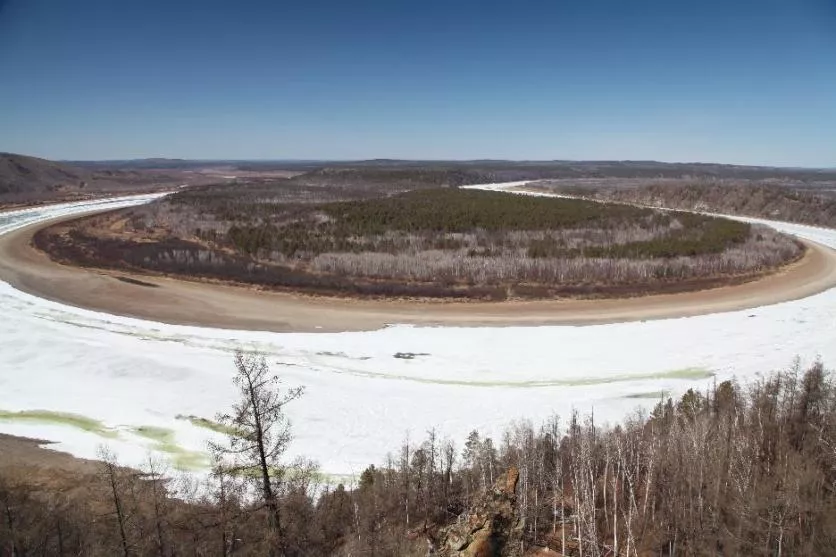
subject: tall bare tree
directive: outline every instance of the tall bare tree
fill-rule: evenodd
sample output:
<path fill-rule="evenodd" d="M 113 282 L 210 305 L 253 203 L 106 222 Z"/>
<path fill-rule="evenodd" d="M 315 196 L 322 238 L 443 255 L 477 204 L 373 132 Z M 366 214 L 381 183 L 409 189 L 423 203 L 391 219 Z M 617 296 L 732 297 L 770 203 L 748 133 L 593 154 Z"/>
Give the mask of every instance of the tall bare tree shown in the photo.
<path fill-rule="evenodd" d="M 128 538 L 126 525 L 128 520 L 123 494 L 123 479 L 121 475 L 115 455 L 106 446 L 100 446 L 98 450 L 98 455 L 102 462 L 103 470 L 103 474 L 107 482 L 118 526 L 121 551 L 124 557 L 128 557 L 131 553 L 130 544 Z"/>
<path fill-rule="evenodd" d="M 232 413 L 217 415 L 218 422 L 227 429 L 229 440 L 228 446 L 212 444 L 213 451 L 231 458 L 233 469 L 255 479 L 262 500 L 268 514 L 268 524 L 271 534 L 269 555 L 282 556 L 285 552 L 278 492 L 284 479 L 285 470 L 281 460 L 292 438 L 290 423 L 285 412 L 285 406 L 303 394 L 304 387 L 282 389 L 279 377 L 271 373 L 265 357 L 261 354 L 237 350 L 234 357 L 236 372 L 233 381 L 238 390 L 238 400 L 233 406 Z"/>

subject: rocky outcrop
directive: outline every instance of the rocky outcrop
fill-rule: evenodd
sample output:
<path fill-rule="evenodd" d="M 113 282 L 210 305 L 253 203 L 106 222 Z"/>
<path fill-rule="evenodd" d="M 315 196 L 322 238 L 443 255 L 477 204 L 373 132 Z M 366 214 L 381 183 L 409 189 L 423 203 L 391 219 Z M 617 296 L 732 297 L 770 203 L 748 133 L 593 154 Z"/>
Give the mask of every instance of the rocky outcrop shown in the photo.
<path fill-rule="evenodd" d="M 523 555 L 522 543 L 523 523 L 517 512 L 516 490 L 519 474 L 517 468 L 512 468 L 499 478 L 492 488 L 486 491 L 474 505 L 459 517 L 455 523 L 441 530 L 437 537 L 434 554 L 443 557 L 519 557 Z"/>

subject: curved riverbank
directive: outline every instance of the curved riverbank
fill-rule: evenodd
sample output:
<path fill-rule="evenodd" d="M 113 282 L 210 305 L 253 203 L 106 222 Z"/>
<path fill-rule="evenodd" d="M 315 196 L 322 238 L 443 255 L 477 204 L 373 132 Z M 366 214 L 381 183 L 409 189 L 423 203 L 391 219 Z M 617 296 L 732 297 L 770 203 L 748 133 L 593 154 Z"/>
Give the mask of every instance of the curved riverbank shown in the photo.
<path fill-rule="evenodd" d="M 804 241 L 808 251 L 801 260 L 761 279 L 739 285 L 687 293 L 656 295 L 625 299 L 520 301 L 469 303 L 333 299 L 264 291 L 240 287 L 79 268 L 57 264 L 31 246 L 32 237 L 37 230 L 79 215 L 45 220 L 0 236 L 0 279 L 31 294 L 79 307 L 167 323 L 210 327 L 288 332 L 374 330 L 393 323 L 433 326 L 584 325 L 680 317 L 745 309 L 803 298 L 836 286 L 836 251 L 810 241 Z"/>

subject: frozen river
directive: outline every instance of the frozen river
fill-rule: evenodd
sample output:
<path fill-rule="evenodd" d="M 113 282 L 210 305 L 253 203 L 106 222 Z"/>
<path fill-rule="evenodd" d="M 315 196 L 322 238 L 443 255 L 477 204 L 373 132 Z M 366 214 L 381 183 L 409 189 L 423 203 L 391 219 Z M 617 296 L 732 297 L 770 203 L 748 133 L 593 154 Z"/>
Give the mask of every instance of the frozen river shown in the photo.
<path fill-rule="evenodd" d="M 33 297 L 0 281 L 0 432 L 54 440 L 57 448 L 81 457 L 95 457 L 97 447 L 106 442 L 126 464 L 139 464 L 151 450 L 168 457 L 177 468 L 195 468 L 204 465 L 203 449 L 212 433 L 192 418 L 212 418 L 232 402 L 232 351 L 238 347 L 262 350 L 287 385 L 305 385 L 307 394 L 289 407 L 296 435 L 290 453 L 314 458 L 331 474 L 353 474 L 395 452 L 406 435 L 418 440 L 432 427 L 459 444 L 472 428 L 497 436 L 510 421 L 524 417 L 537 422 L 555 412 L 567 418 L 573 407 L 585 412 L 594 408 L 596 420 L 615 420 L 639 406 L 652 407 L 662 390 L 675 395 L 732 377 L 744 381 L 758 374 L 789 367 L 797 355 L 805 365 L 820 356 L 831 367 L 836 361 L 836 289 L 801 300 L 749 310 L 687 318 L 605 325 L 477 328 L 391 326 L 374 332 L 326 333 L 271 333 L 176 326 L 92 312 Z M 76 203 L 0 214 L 0 234 L 55 216 L 149 201 L 147 196 L 112 201 Z M 836 231 L 783 223 L 767 223 L 780 230 L 836 248 Z"/>

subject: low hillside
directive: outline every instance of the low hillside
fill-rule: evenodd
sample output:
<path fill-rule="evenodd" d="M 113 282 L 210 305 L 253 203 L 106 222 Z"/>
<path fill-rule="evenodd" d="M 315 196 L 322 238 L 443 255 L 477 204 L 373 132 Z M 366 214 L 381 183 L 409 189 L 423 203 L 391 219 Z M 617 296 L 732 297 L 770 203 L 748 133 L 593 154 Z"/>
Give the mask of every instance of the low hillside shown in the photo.
<path fill-rule="evenodd" d="M 384 159 L 350 162 L 296 163 L 235 163 L 234 167 L 244 170 L 280 168 L 294 168 L 308 172 L 299 178 L 301 183 L 337 185 L 387 182 L 423 186 L 450 186 L 482 183 L 553 179 L 584 179 L 655 180 L 659 179 L 678 180 L 713 180 L 768 181 L 775 183 L 812 185 L 829 182 L 836 183 L 836 171 L 693 163 L 664 163 L 652 161 L 513 161 L 491 160 L 457 161 L 411 161 Z"/>
<path fill-rule="evenodd" d="M 321 294 L 342 295 L 484 299 L 578 297 L 614 297 L 699 289 L 750 280 L 798 258 L 804 250 L 797 242 L 768 230 L 722 219 L 584 201 L 520 196 L 455 188 L 429 188 L 391 194 L 365 189 L 301 186 L 290 181 L 283 186 L 249 188 L 219 187 L 187 190 L 150 205 L 53 227 L 36 234 L 35 244 L 59 261 L 91 266 L 212 279 Z"/>
<path fill-rule="evenodd" d="M 0 208 L 49 202 L 68 201 L 102 196 L 144 192 L 173 188 L 183 182 L 182 177 L 155 172 L 111 170 L 94 170 L 38 158 L 8 153 L 0 153 Z"/>
<path fill-rule="evenodd" d="M 671 181 L 663 180 L 633 182 L 605 180 L 579 182 L 567 180 L 541 183 L 532 187 L 602 200 L 696 211 L 741 215 L 836 228 L 836 181 L 828 182 L 808 183 L 796 181 L 694 180 Z"/>
<path fill-rule="evenodd" d="M 358 177 L 367 182 L 374 182 L 387 175 L 398 181 L 422 182 L 424 177 L 440 176 L 445 184 L 489 182 L 546 179 L 616 178 L 623 179 L 707 179 L 772 180 L 811 183 L 836 180 L 836 170 L 767 167 L 696 163 L 666 163 L 654 161 L 578 161 L 560 160 L 546 161 L 468 160 L 454 161 L 377 159 L 356 161 L 230 160 L 139 159 L 135 160 L 90 161 L 74 161 L 74 165 L 95 169 L 137 170 L 142 169 L 197 170 L 212 168 L 225 168 L 230 174 L 269 173 L 277 171 L 289 171 L 312 174 L 306 178 L 322 183 L 357 182 Z"/>
<path fill-rule="evenodd" d="M 67 187 L 82 188 L 91 177 L 89 172 L 43 159 L 12 154 L 2 153 L 0 157 L 0 194 L 35 192 L 46 190 L 52 187 L 63 185 Z"/>

